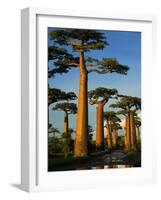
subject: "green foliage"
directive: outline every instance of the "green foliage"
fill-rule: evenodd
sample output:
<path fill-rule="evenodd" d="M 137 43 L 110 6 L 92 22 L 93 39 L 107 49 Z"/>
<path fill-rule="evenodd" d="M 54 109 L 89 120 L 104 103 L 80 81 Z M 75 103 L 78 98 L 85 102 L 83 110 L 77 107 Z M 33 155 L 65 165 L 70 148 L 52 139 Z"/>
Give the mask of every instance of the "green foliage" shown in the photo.
<path fill-rule="evenodd" d="M 48 138 L 48 153 L 49 157 L 53 157 L 54 156 L 58 153 L 62 152 L 63 145 L 61 141 L 60 140 L 60 139 L 52 137 L 53 138 Z"/>
<path fill-rule="evenodd" d="M 137 97 L 128 96 L 124 96 L 124 97 L 120 99 L 117 103 L 109 105 L 111 106 L 109 107 L 115 108 L 119 108 L 125 111 L 127 111 L 131 110 L 136 111 L 141 109 L 141 98 Z"/>
<path fill-rule="evenodd" d="M 120 118 L 119 120 L 115 120 L 115 118 L 112 122 L 112 129 L 118 130 L 122 129 L 122 128 L 118 122 L 118 121 L 121 122 Z"/>
<path fill-rule="evenodd" d="M 69 46 L 71 47 L 73 51 L 80 52 L 85 52 L 93 50 L 101 50 L 105 48 L 108 44 L 103 32 L 94 30 L 78 29 L 57 28 L 49 33 L 49 38 L 53 41 L 53 45 L 57 45 L 65 47 L 65 46 Z M 92 67 L 93 66 L 98 68 L 91 69 L 87 69 L 88 74 L 89 73 L 94 72 L 101 74 L 110 73 L 117 73 L 126 75 L 129 69 L 128 65 L 123 65 L 118 62 L 116 58 L 104 58 L 100 61 L 94 58 L 93 58 L 86 56 L 84 58 L 84 62 L 87 68 L 88 66 Z M 69 54 L 65 49 L 61 48 L 54 47 L 50 47 L 49 51 L 50 53 L 50 57 L 55 58 L 54 63 L 55 68 L 53 70 L 51 74 L 52 75 L 55 73 L 64 73 L 68 72 L 71 67 L 74 67 L 79 66 L 79 58 Z M 53 49 L 56 48 L 56 50 L 54 51 Z"/>
<path fill-rule="evenodd" d="M 115 98 L 117 97 L 117 93 L 118 93 L 116 89 L 111 89 L 100 87 L 98 88 L 97 88 L 94 90 L 89 91 L 88 94 L 89 99 L 89 103 L 93 104 L 97 104 L 101 101 L 107 100 L 105 101 L 107 101 L 111 98 Z"/>
<path fill-rule="evenodd" d="M 69 147 L 71 140 L 71 135 L 64 133 L 62 135 L 62 140 L 63 146 L 62 150 L 64 154 L 64 157 L 67 158 L 69 153 Z"/>
<path fill-rule="evenodd" d="M 50 33 L 49 38 L 54 41 L 54 43 L 61 45 L 68 45 L 72 46 L 74 52 L 75 51 L 81 51 L 79 50 L 87 51 L 101 49 L 105 48 L 105 46 L 109 44 L 107 42 L 102 32 L 94 30 L 76 29 L 69 29 L 65 28 L 67 29 L 57 29 L 51 32 Z"/>
<path fill-rule="evenodd" d="M 66 102 L 62 103 L 58 103 L 51 109 L 56 110 L 60 110 L 65 111 L 69 114 L 76 114 L 77 112 L 77 105 L 75 103 L 71 103 Z"/>
<path fill-rule="evenodd" d="M 54 127 L 50 127 L 48 132 L 51 133 L 60 133 L 58 129 Z"/>
<path fill-rule="evenodd" d="M 68 53 L 66 49 L 58 47 L 54 45 L 48 47 L 48 60 L 50 63 L 50 68 L 48 70 L 48 76 L 49 78 L 54 77 L 56 73 L 60 73 L 59 74 L 70 72 L 69 71 L 72 67 L 76 67 L 76 65 L 75 64 L 77 63 L 78 65 L 78 58 L 74 58 L 71 54 Z M 67 65 L 70 63 L 75 63 L 71 65 Z"/>
<path fill-rule="evenodd" d="M 62 100 L 65 94 L 65 92 L 59 89 L 55 88 L 48 88 L 48 104 L 51 104 L 57 102 L 58 100 Z"/>
<path fill-rule="evenodd" d="M 121 122 L 120 118 L 118 117 L 116 112 L 112 111 L 106 111 L 108 112 L 104 112 L 104 119 L 109 122 L 115 124 L 116 122 L 116 127 L 118 127 L 118 130 L 120 126 L 117 122 Z"/>
<path fill-rule="evenodd" d="M 139 165 L 140 167 L 141 163 L 141 153 L 137 151 L 132 150 L 128 152 L 126 156 L 126 159 L 132 164 Z"/>
<path fill-rule="evenodd" d="M 56 88 L 48 88 L 48 103 L 49 105 L 58 101 L 60 101 L 67 100 L 65 101 L 72 100 L 76 100 L 77 98 L 76 94 L 73 92 L 66 92 Z"/>
<path fill-rule="evenodd" d="M 118 62 L 117 59 L 113 58 L 103 58 L 102 61 L 99 61 L 98 64 L 100 70 L 102 70 L 102 72 L 117 73 L 126 75 L 129 69 L 130 68 L 126 65 L 123 65 Z"/>

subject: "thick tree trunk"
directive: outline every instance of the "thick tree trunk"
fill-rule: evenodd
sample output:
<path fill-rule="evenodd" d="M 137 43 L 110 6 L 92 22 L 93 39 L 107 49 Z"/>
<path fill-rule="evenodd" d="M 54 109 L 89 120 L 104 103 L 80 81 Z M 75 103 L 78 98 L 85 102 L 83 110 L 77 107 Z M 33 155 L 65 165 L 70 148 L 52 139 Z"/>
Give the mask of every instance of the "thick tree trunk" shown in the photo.
<path fill-rule="evenodd" d="M 68 115 L 67 111 L 64 111 L 64 132 L 67 136 L 68 132 L 68 127 L 69 129 L 68 124 Z"/>
<path fill-rule="evenodd" d="M 96 148 L 99 149 L 104 149 L 104 132 L 103 117 L 103 104 L 101 103 L 100 102 L 97 106 L 96 122 Z"/>
<path fill-rule="evenodd" d="M 130 112 L 130 127 L 131 141 L 131 149 L 136 150 L 136 132 L 134 120 L 134 113 L 132 112 Z"/>
<path fill-rule="evenodd" d="M 87 85 L 88 77 L 86 68 L 84 62 L 84 54 L 81 50 L 80 55 L 80 82 L 79 91 L 78 104 L 77 123 L 76 133 L 75 146 L 74 155 L 77 157 L 87 156 L 88 152 L 87 146 L 88 144 L 88 102 L 87 89 Z"/>
<path fill-rule="evenodd" d="M 125 122 L 124 135 L 124 147 L 126 151 L 127 145 L 127 132 L 126 134 L 127 130 L 126 128 L 127 126 L 127 120 L 125 118 Z"/>
<path fill-rule="evenodd" d="M 130 113 L 128 113 L 126 117 L 126 134 L 127 144 L 126 149 L 128 152 L 131 148 L 131 136 L 130 123 Z"/>
<path fill-rule="evenodd" d="M 117 146 L 117 133 L 116 129 L 113 129 L 112 134 L 112 142 L 115 147 Z"/>
<path fill-rule="evenodd" d="M 108 121 L 106 128 L 107 126 L 107 134 L 108 132 L 107 139 L 108 149 L 112 149 L 112 139 L 111 130 L 111 126 Z"/>

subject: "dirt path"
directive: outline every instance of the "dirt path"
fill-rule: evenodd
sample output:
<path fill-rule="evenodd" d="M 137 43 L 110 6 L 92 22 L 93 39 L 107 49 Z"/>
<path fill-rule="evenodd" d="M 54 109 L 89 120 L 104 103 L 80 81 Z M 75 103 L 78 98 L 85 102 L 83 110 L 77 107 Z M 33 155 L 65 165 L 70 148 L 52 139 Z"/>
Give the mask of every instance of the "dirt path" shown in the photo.
<path fill-rule="evenodd" d="M 126 164 L 125 161 L 125 153 L 121 150 L 114 150 L 113 152 L 106 154 L 104 154 L 104 155 L 92 158 L 91 159 L 88 163 L 89 166 L 94 167 L 100 166 L 104 166 L 108 165 L 112 167 L 111 165 L 118 164 L 116 165 L 121 164 Z"/>

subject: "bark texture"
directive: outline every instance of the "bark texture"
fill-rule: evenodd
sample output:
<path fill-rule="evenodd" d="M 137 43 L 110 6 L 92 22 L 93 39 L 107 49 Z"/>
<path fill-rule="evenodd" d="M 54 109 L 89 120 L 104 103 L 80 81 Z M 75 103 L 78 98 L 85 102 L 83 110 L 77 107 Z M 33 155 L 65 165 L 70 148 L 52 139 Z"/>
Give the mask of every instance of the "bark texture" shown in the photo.
<path fill-rule="evenodd" d="M 100 102 L 97 106 L 96 122 L 96 148 L 103 149 L 104 147 L 104 133 L 103 118 L 103 106 L 105 106 L 101 103 Z"/>
<path fill-rule="evenodd" d="M 126 148 L 125 148 L 128 152 L 131 148 L 131 135 L 130 131 L 131 133 L 130 126 L 130 113 L 128 113 L 126 117 Z"/>
<path fill-rule="evenodd" d="M 112 139 L 111 128 L 111 124 L 110 126 L 109 121 L 106 126 L 107 128 L 107 134 L 108 132 L 107 139 L 108 149 L 112 149 Z"/>
<path fill-rule="evenodd" d="M 68 124 L 68 115 L 67 111 L 64 111 L 64 133 L 67 134 L 68 134 L 68 127 L 69 129 Z"/>
<path fill-rule="evenodd" d="M 134 114 L 131 110 L 130 115 L 130 127 L 131 141 L 131 149 L 136 150 L 136 130 L 134 120 Z"/>
<path fill-rule="evenodd" d="M 126 130 L 127 124 L 127 120 L 125 118 L 125 122 L 124 135 L 124 141 L 125 151 L 127 147 L 127 128 Z"/>
<path fill-rule="evenodd" d="M 87 71 L 84 62 L 84 54 L 82 50 L 80 53 L 80 82 L 79 91 L 78 104 L 77 123 L 76 133 L 75 146 L 74 154 L 76 157 L 80 157 L 87 156 L 88 152 L 87 146 L 88 144 L 88 105 L 87 86 L 87 80 L 88 82 Z"/>

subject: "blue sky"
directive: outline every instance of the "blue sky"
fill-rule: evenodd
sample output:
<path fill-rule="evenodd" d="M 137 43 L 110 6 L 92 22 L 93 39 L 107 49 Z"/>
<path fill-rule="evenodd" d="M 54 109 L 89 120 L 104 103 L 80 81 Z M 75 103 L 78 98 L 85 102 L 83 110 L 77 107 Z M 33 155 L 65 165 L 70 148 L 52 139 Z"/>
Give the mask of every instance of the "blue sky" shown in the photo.
<path fill-rule="evenodd" d="M 120 92 L 118 93 L 134 96 L 141 96 L 141 32 L 110 31 L 106 30 L 108 31 L 103 31 L 106 37 L 109 44 L 105 49 L 101 50 L 93 51 L 93 50 L 86 54 L 97 59 L 108 58 L 115 58 L 122 64 L 128 65 L 130 68 L 128 75 L 113 74 L 109 74 L 101 75 L 94 73 L 90 73 L 88 79 L 88 90 L 94 89 L 98 87 L 115 88 Z M 49 80 L 50 87 L 60 88 L 65 91 L 74 91 L 78 96 L 79 84 L 79 69 L 73 68 L 69 73 L 61 75 L 58 74 L 53 78 Z M 54 124 L 54 127 L 56 127 L 61 131 L 63 131 L 63 112 L 59 111 L 54 111 L 54 112 L 50 110 L 49 115 L 49 121 Z M 89 123 L 95 130 L 95 122 L 96 118 L 95 114 L 96 110 L 96 106 L 89 106 Z M 71 115 L 69 118 L 69 126 L 75 129 L 76 123 L 76 115 Z M 108 107 L 111 102 L 110 100 L 105 106 L 104 111 L 106 111 L 109 109 Z M 51 41 L 49 40 L 47 45 L 51 45 Z M 54 30 L 53 28 L 49 28 L 48 31 Z"/>

